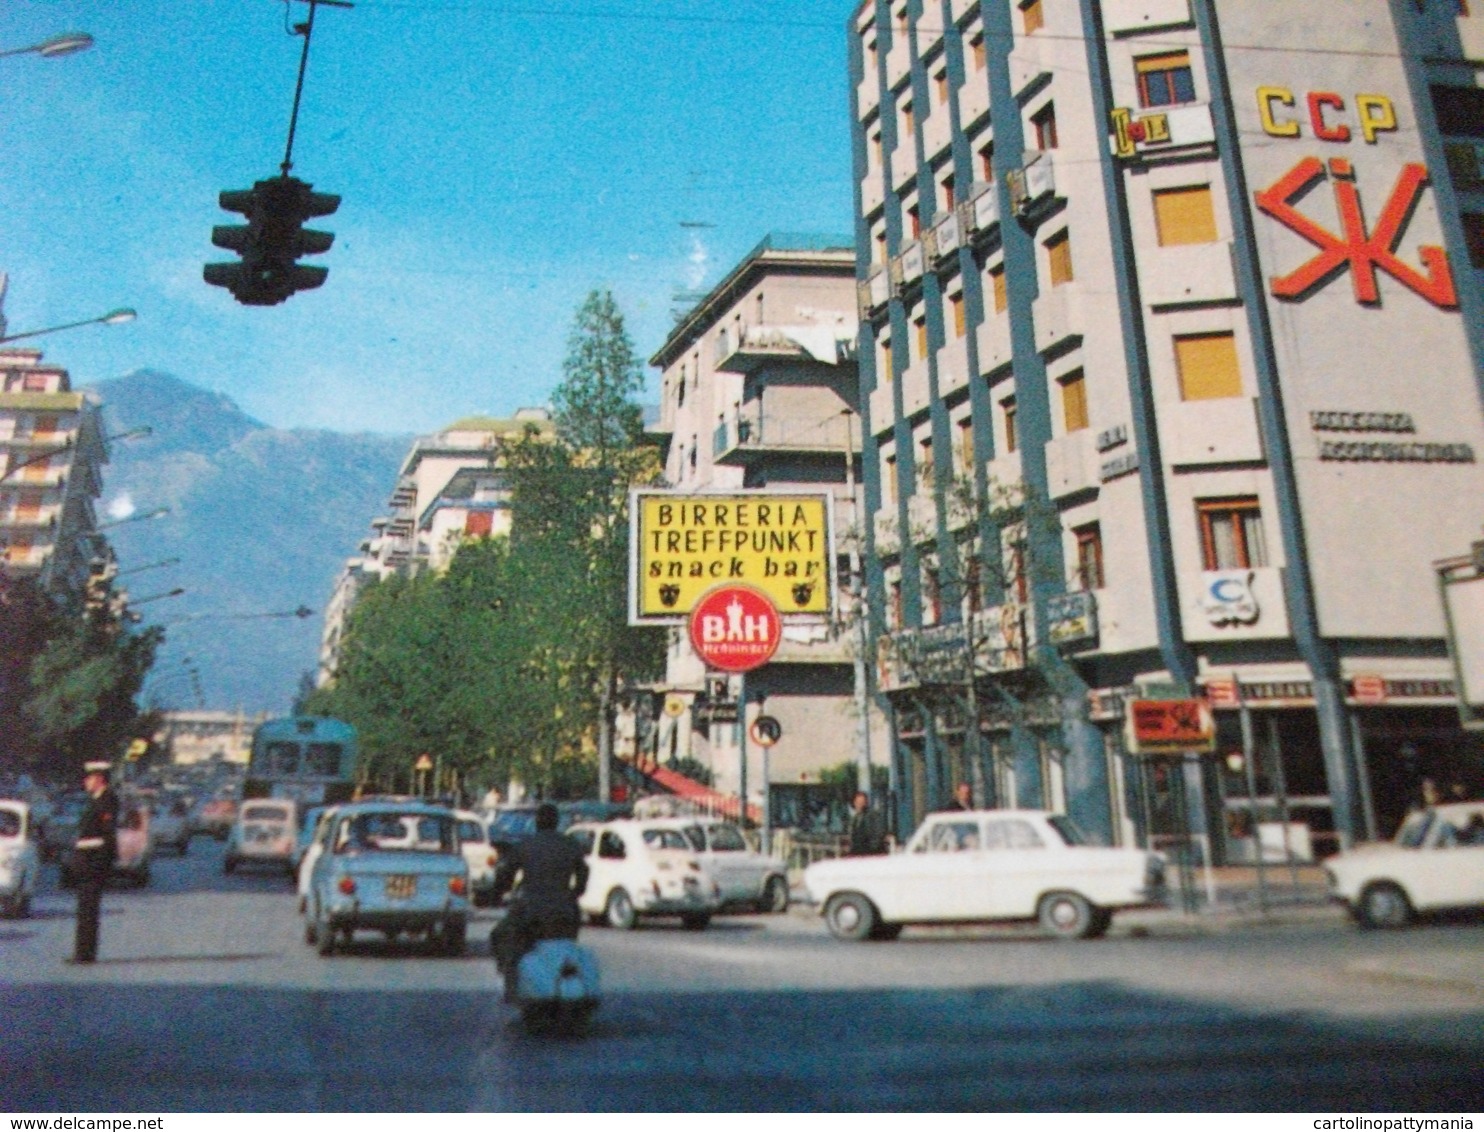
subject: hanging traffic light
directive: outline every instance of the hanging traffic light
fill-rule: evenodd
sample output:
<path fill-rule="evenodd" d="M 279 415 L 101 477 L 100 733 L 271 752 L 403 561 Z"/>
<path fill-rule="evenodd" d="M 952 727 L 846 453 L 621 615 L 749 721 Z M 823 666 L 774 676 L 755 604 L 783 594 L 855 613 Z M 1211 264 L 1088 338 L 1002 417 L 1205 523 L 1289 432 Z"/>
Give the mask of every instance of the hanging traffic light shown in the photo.
<path fill-rule="evenodd" d="M 223 191 L 218 199 L 223 209 L 244 214 L 248 225 L 213 227 L 212 244 L 240 253 L 241 263 L 208 263 L 202 272 L 206 283 L 227 288 L 244 305 L 277 305 L 297 291 L 320 287 L 327 276 L 328 268 L 296 263 L 301 256 L 326 252 L 333 244 L 333 233 L 303 229 L 306 220 L 335 213 L 341 200 L 338 195 L 312 192 L 312 185 L 286 175 L 257 182 L 251 190 Z"/>

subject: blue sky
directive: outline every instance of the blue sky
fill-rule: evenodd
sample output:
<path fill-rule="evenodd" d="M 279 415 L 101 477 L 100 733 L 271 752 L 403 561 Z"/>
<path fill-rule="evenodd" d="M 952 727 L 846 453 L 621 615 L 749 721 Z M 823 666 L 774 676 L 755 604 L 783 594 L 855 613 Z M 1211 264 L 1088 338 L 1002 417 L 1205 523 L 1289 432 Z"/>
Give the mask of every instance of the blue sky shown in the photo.
<path fill-rule="evenodd" d="M 319 7 L 291 172 L 343 200 L 338 212 L 314 225 L 335 232 L 326 285 L 274 307 L 244 307 L 200 277 L 203 263 L 235 258 L 210 244 L 211 227 L 242 220 L 217 208 L 217 195 L 279 172 L 302 40 L 285 33 L 286 13 L 303 20 L 308 5 L 277 0 L 10 0 L 0 14 L 0 49 L 26 46 L 63 31 L 88 31 L 95 48 L 56 60 L 29 55 L 0 59 L 0 269 L 10 276 L 4 311 L 12 334 L 133 306 L 140 315 L 131 325 L 88 327 L 34 340 L 79 385 L 154 367 L 224 394 L 269 425 L 391 432 L 428 432 L 470 412 L 502 414 L 546 400 L 558 377 L 574 310 L 592 287 L 613 289 L 645 358 L 664 340 L 676 290 L 713 284 L 771 229 L 850 234 L 851 198 L 845 28 L 854 0 L 357 0 L 354 10 Z"/>

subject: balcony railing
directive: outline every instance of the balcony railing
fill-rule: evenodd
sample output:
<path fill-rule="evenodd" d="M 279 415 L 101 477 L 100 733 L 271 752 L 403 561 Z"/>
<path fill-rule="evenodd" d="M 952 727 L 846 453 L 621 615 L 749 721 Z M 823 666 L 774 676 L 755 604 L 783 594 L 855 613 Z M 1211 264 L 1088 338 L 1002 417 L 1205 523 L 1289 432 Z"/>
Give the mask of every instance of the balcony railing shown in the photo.
<path fill-rule="evenodd" d="M 741 464 L 766 454 L 800 453 L 805 454 L 828 453 L 844 458 L 847 450 L 853 455 L 862 452 L 858 428 L 848 426 L 845 412 L 838 411 L 811 421 L 790 414 L 762 412 L 754 405 L 717 423 L 713 435 L 713 457 L 718 463 Z"/>

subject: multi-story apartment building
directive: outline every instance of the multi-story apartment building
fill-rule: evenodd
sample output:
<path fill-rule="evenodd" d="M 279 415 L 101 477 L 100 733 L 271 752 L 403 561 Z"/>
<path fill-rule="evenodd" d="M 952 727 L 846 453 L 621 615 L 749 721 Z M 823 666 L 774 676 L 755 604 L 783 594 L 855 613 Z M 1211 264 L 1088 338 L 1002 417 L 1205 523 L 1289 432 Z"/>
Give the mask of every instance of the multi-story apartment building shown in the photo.
<path fill-rule="evenodd" d="M 98 408 L 84 393 L 72 390 L 67 369 L 43 364 L 40 349 L 0 349 L 0 566 L 8 575 L 33 577 L 57 598 L 83 598 L 92 559 L 104 549 L 95 544 L 96 519 L 93 502 L 101 493 L 101 467 L 108 459 Z"/>
<path fill-rule="evenodd" d="M 662 404 L 659 424 L 652 430 L 665 441 L 665 478 L 671 487 L 688 492 L 758 488 L 825 490 L 832 494 L 841 573 L 846 579 L 861 523 L 854 499 L 862 437 L 857 412 L 855 257 L 847 239 L 774 234 L 763 240 L 678 323 L 650 362 L 661 371 Z M 716 789 L 735 796 L 742 789 L 744 748 L 748 804 L 758 806 L 764 796 L 763 752 L 743 739 L 743 728 L 758 712 L 756 698 L 765 696 L 767 714 L 780 720 L 784 738 L 769 752 L 767 781 L 775 824 L 807 825 L 805 785 L 818 782 L 820 769 L 859 761 L 862 741 L 855 695 L 855 656 L 848 631 L 834 625 L 788 627 L 780 650 L 766 666 L 748 674 L 741 720 L 735 704 L 740 681 L 716 673 L 710 681 L 684 630 L 671 630 L 665 686 L 674 703 L 700 703 L 694 711 L 661 716 L 657 738 L 658 759 L 693 758 L 710 770 Z M 879 712 L 867 712 L 872 725 L 876 761 L 885 764 L 885 724 Z M 851 586 L 842 585 L 842 626 L 851 623 Z"/>
<path fill-rule="evenodd" d="M 1484 520 L 1484 286 L 1484 90 L 1484 6 L 1456 0 L 1366 0 L 1299 11 L 1276 0 L 868 0 L 849 20 L 867 506 L 873 511 L 870 589 L 883 636 L 880 683 L 892 706 L 904 822 L 943 800 L 955 779 L 970 781 L 980 803 L 1062 808 L 1103 841 L 1160 834 L 1183 811 L 1217 858 L 1249 764 L 1261 795 L 1308 801 L 1315 830 L 1338 844 L 1390 832 L 1424 775 L 1484 789 L 1481 749 L 1459 726 L 1433 561 L 1465 551 Z M 1156 696 L 1204 695 L 1216 711 L 1219 757 L 1155 762 L 1125 757 L 1122 714 L 1137 691 Z"/>
<path fill-rule="evenodd" d="M 508 534 L 510 523 L 509 489 L 500 470 L 504 445 L 534 429 L 542 436 L 551 436 L 553 427 L 546 409 L 519 409 L 512 418 L 473 417 L 461 419 L 440 432 L 415 439 L 400 469 L 386 515 L 371 520 L 372 534 L 359 546 L 360 554 L 347 560 L 337 579 L 325 616 L 317 680 L 322 685 L 333 679 L 345 623 L 361 586 L 369 579 L 445 567 L 463 538 Z"/>

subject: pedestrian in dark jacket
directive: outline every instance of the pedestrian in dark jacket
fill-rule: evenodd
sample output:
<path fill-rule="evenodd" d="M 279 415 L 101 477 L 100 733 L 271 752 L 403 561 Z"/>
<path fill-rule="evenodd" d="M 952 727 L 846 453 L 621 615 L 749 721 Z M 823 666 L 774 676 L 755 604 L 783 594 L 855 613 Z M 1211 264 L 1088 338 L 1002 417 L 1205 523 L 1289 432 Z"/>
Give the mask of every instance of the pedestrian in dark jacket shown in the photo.
<path fill-rule="evenodd" d="M 77 910 L 74 952 L 71 961 L 75 963 L 93 963 L 97 955 L 102 893 L 112 871 L 116 856 L 119 801 L 109 784 L 110 764 L 106 762 L 85 763 L 84 786 L 89 798 L 80 819 L 70 867 L 77 886 Z"/>
<path fill-rule="evenodd" d="M 943 809 L 948 812 L 971 812 L 975 809 L 972 799 L 972 790 L 970 784 L 966 782 L 960 782 L 955 786 L 953 799 Z"/>
<path fill-rule="evenodd" d="M 881 855 L 887 853 L 885 820 L 880 812 L 870 808 L 868 795 L 864 792 L 857 792 L 854 796 L 848 834 L 847 856 L 858 856 Z"/>
<path fill-rule="evenodd" d="M 575 841 L 557 832 L 558 814 L 555 806 L 546 802 L 537 808 L 534 835 L 502 853 L 496 872 L 494 899 L 496 903 L 519 882 L 505 918 L 491 931 L 490 944 L 498 968 L 504 976 L 507 1002 L 514 998 L 519 960 L 542 939 L 577 939 L 581 918 L 578 901 L 586 886 L 589 870 L 580 847 Z"/>

